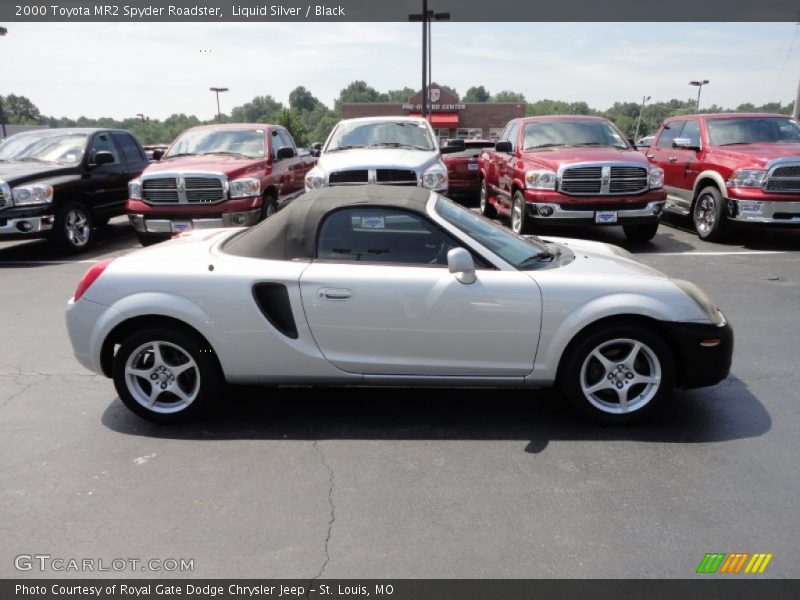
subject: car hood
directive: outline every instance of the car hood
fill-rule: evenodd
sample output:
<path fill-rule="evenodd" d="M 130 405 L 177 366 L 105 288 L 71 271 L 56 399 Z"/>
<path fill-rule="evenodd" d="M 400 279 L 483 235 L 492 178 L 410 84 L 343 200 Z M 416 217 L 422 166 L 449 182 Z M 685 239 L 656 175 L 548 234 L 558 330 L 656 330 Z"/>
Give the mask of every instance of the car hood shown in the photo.
<path fill-rule="evenodd" d="M 223 173 L 231 177 L 256 168 L 265 164 L 265 159 L 253 159 L 222 155 L 194 155 L 162 160 L 151 164 L 145 169 L 143 175 L 149 175 L 161 172 L 189 172 L 193 171 Z"/>
<path fill-rule="evenodd" d="M 713 154 L 716 156 L 726 158 L 734 162 L 743 169 L 752 166 L 763 168 L 772 160 L 778 158 L 792 157 L 800 160 L 800 143 L 796 144 L 772 144 L 763 143 L 759 144 L 752 144 L 713 148 Z"/>
<path fill-rule="evenodd" d="M 553 148 L 524 152 L 525 158 L 538 163 L 554 171 L 563 165 L 586 162 L 616 162 L 620 161 L 640 163 L 644 168 L 648 167 L 648 162 L 641 152 L 631 149 L 625 149 L 582 147 L 572 148 Z"/>
<path fill-rule="evenodd" d="M 18 184 L 39 179 L 72 173 L 76 167 L 66 167 L 62 165 L 34 162 L 12 162 L 8 163 L 0 163 L 0 180 L 5 182 L 12 186 Z"/>
<path fill-rule="evenodd" d="M 667 275 L 638 261 L 635 256 L 622 248 L 610 244 L 579 239 L 565 238 L 547 236 L 542 240 L 548 243 L 565 246 L 575 254 L 575 260 L 563 267 L 575 275 L 611 277 L 628 277 L 658 279 L 670 279 Z"/>
<path fill-rule="evenodd" d="M 370 148 L 372 149 L 354 149 L 325 153 L 319 159 L 317 167 L 327 173 L 343 170 L 388 168 L 405 168 L 417 170 L 423 169 L 437 163 L 441 163 L 441 158 L 438 151 L 425 151 L 401 149 Z"/>

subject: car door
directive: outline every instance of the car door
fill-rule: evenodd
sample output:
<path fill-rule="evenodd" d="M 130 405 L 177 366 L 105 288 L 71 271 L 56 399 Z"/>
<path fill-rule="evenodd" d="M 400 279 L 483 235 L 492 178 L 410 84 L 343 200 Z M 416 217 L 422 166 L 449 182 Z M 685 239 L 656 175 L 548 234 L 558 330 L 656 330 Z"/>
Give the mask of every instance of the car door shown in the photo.
<path fill-rule="evenodd" d="M 673 141 L 680 136 L 687 121 L 686 119 L 667 121 L 660 131 L 658 136 L 647 155 L 649 160 L 664 170 L 664 186 L 667 192 L 667 207 L 680 212 L 687 212 L 692 198 L 687 198 L 685 167 L 688 158 L 682 155 L 687 151 L 673 147 Z"/>
<path fill-rule="evenodd" d="M 279 198 L 289 194 L 293 191 L 291 164 L 290 159 L 278 159 L 278 150 L 284 146 L 285 142 L 278 129 L 274 128 L 270 130 L 270 149 L 274 182 L 277 187 Z"/>
<path fill-rule="evenodd" d="M 698 120 L 690 118 L 686 122 L 679 137 L 689 140 L 691 148 L 680 149 L 676 148 L 678 159 L 678 166 L 683 168 L 683 179 L 677 187 L 681 189 L 681 207 L 687 210 L 691 207 L 694 185 L 702 168 L 702 161 L 705 150 L 701 141 L 700 124 Z"/>
<path fill-rule="evenodd" d="M 92 210 L 99 215 L 121 214 L 125 202 L 127 198 L 127 186 L 128 182 L 127 167 L 122 157 L 122 153 L 112 138 L 111 132 L 99 132 L 94 134 L 88 144 L 89 149 L 85 157 L 85 166 L 87 177 L 84 181 L 84 197 Z M 110 152 L 113 158 L 113 162 L 107 164 L 97 165 L 94 160 L 98 152 Z"/>
<path fill-rule="evenodd" d="M 300 281 L 302 302 L 310 330 L 322 353 L 332 364 L 345 371 L 370 375 L 520 377 L 531 372 L 538 339 L 541 314 L 541 295 L 535 282 L 522 272 L 495 270 L 478 256 L 477 282 L 463 285 L 447 269 L 447 251 L 460 243 L 422 215 L 394 208 L 352 206 L 332 212 L 321 225 L 317 245 L 317 258 L 303 273 Z"/>
<path fill-rule="evenodd" d="M 294 152 L 294 158 L 284 159 L 291 174 L 291 188 L 290 193 L 304 189 L 305 181 L 304 158 L 298 155 L 297 148 L 291 135 L 284 129 L 279 129 L 279 133 L 284 147 L 292 148 Z"/>
<path fill-rule="evenodd" d="M 514 167 L 518 145 L 519 122 L 514 121 L 509 128 L 507 141 L 511 143 L 512 147 L 510 153 L 502 155 L 499 167 L 499 187 L 503 192 L 500 196 L 500 201 L 510 213 L 512 201 L 512 191 L 514 172 Z"/>

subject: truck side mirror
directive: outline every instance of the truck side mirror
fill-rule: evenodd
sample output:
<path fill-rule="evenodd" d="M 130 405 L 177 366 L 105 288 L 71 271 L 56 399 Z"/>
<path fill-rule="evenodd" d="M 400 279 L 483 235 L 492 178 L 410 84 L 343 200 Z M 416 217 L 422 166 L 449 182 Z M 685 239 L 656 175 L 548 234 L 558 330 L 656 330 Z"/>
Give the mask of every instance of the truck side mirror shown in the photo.
<path fill-rule="evenodd" d="M 164 151 L 160 149 L 157 149 L 152 152 L 152 158 L 154 161 L 158 161 L 163 157 L 164 153 Z"/>
<path fill-rule="evenodd" d="M 500 141 L 495 144 L 495 151 L 503 153 L 510 153 L 514 150 L 512 144 L 510 141 Z"/>
<path fill-rule="evenodd" d="M 688 138 L 675 138 L 672 143 L 673 148 L 691 150 L 699 151 L 701 149 L 699 145 L 692 142 L 692 140 Z"/>
<path fill-rule="evenodd" d="M 310 145 L 310 152 L 311 156 L 318 157 L 321 153 L 322 145 L 320 142 L 316 142 Z"/>
<path fill-rule="evenodd" d="M 102 166 L 102 165 L 114 163 L 115 161 L 114 157 L 112 153 L 108 151 L 97 151 L 95 154 L 90 166 L 95 167 Z"/>
<path fill-rule="evenodd" d="M 277 160 L 281 160 L 295 157 L 295 152 L 293 148 L 289 147 L 282 147 L 278 149 L 276 156 Z"/>

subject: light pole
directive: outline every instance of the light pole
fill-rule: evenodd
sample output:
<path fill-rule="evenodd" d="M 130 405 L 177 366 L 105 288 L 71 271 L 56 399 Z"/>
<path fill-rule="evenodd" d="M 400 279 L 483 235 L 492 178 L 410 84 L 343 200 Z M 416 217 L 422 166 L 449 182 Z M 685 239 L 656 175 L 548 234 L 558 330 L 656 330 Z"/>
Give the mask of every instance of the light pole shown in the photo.
<path fill-rule="evenodd" d="M 0 125 L 2 129 L 2 137 L 5 138 L 7 134 L 5 119 L 2 103 L 2 98 L 0 95 Z M 7 35 L 7 29 L 4 27 L 0 27 L 0 37 Z"/>
<path fill-rule="evenodd" d="M 640 110 L 637 121 L 636 130 L 635 132 L 634 141 L 638 141 L 639 134 L 641 121 L 646 102 L 652 98 L 649 96 L 643 96 L 643 98 Z"/>
<path fill-rule="evenodd" d="M 137 113 L 136 116 L 140 118 L 142 122 L 143 126 L 145 124 L 146 120 L 149 120 L 149 117 L 147 117 L 142 113 Z"/>
<path fill-rule="evenodd" d="M 229 91 L 229 88 L 221 87 L 211 87 L 209 91 L 215 92 L 216 96 L 217 106 L 217 119 L 221 124 L 221 115 L 220 108 L 219 95 L 221 92 L 225 92 Z"/>
<path fill-rule="evenodd" d="M 436 13 L 428 9 L 428 0 L 422 0 L 422 13 L 409 14 L 409 22 L 422 22 L 422 99 L 421 114 L 424 118 L 429 112 L 428 107 L 428 89 L 431 82 L 430 75 L 431 67 L 430 40 L 430 23 L 434 21 L 450 19 L 450 13 Z"/>
<path fill-rule="evenodd" d="M 689 85 L 698 87 L 698 91 L 696 111 L 699 112 L 700 100 L 701 91 L 703 86 L 709 84 L 709 80 L 694 80 L 689 82 Z"/>

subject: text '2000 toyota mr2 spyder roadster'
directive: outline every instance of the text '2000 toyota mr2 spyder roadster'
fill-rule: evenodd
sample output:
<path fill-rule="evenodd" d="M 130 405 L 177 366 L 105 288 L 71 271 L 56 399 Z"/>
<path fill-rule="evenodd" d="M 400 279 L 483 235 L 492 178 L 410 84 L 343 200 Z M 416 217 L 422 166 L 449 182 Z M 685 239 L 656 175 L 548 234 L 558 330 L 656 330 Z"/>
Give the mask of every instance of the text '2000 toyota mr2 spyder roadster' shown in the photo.
<path fill-rule="evenodd" d="M 196 415 L 220 396 L 223 383 L 357 386 L 544 387 L 557 385 L 580 410 L 604 421 L 628 421 L 639 418 L 669 399 L 674 386 L 686 388 L 713 385 L 728 376 L 733 350 L 732 328 L 711 298 L 692 283 L 671 278 L 635 260 L 627 251 L 608 244 L 578 240 L 521 236 L 430 191 L 417 188 L 370 185 L 333 187 L 309 192 L 266 221 L 249 229 L 203 230 L 93 266 L 82 279 L 67 309 L 67 325 L 76 357 L 86 368 L 113 378 L 119 397 L 136 414 L 157 422 L 176 422 Z"/>

